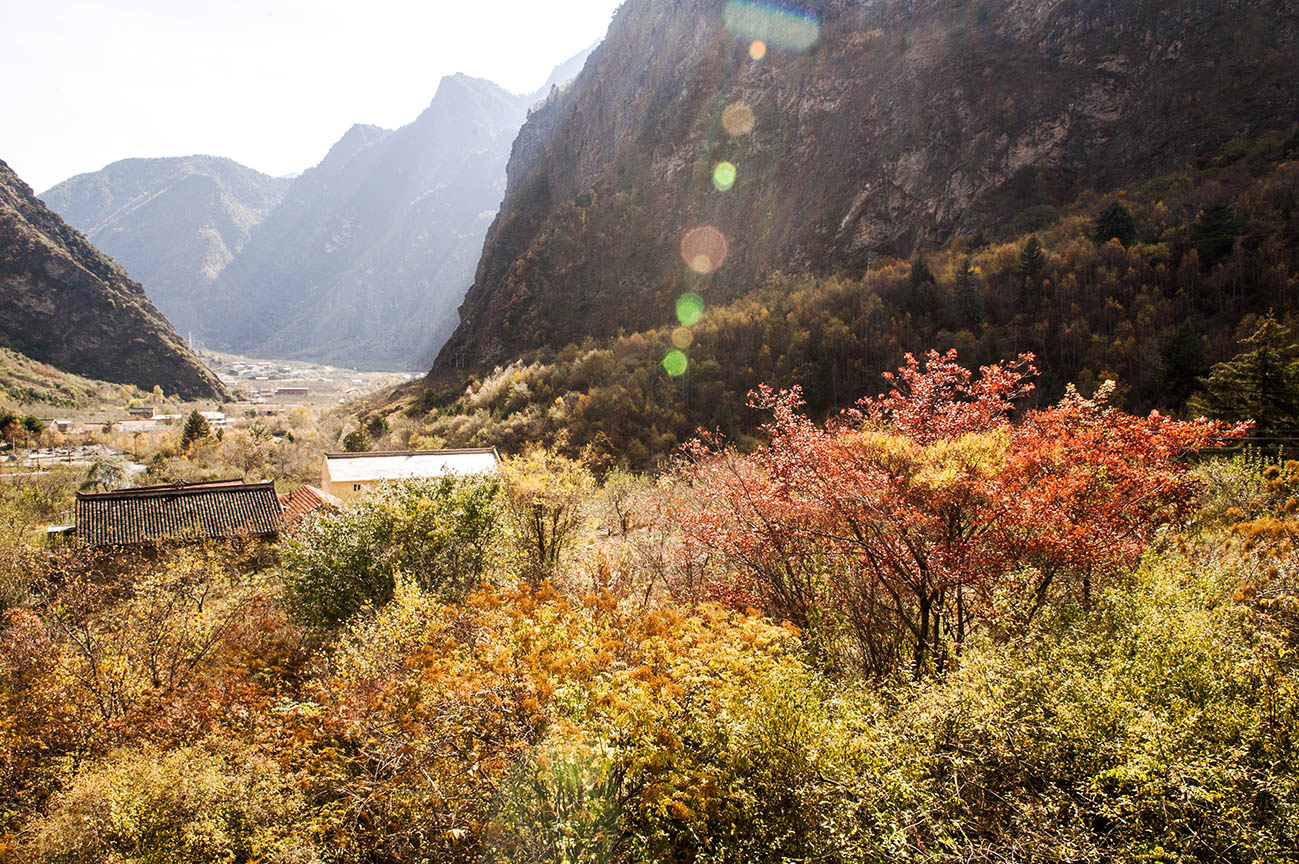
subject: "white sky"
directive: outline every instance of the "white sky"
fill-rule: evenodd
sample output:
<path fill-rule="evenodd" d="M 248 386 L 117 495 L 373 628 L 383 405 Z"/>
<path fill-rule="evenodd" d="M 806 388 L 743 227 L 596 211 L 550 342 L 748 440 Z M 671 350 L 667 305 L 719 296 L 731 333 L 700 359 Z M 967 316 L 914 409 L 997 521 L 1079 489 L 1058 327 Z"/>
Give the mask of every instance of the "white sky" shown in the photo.
<path fill-rule="evenodd" d="M 122 158 L 204 154 L 224 156 L 276 176 L 314 166 L 353 123 L 374 123 L 391 129 L 411 121 L 428 105 L 442 76 L 459 72 L 489 79 L 517 93 L 541 87 L 552 68 L 602 37 L 620 0 L 567 0 L 545 3 L 534 0 L 401 0 L 0 0 L 0 157 L 39 193 L 63 180 Z"/>

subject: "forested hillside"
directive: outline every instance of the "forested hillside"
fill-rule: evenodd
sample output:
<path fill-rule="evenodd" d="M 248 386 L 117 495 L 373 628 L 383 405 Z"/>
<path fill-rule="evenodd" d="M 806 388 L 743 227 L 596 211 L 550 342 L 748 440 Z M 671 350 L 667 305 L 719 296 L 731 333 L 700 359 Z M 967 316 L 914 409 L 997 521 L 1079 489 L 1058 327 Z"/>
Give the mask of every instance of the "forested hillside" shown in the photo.
<path fill-rule="evenodd" d="M 612 463 L 644 468 L 663 460 L 700 426 L 735 435 L 751 433 L 758 417 L 747 408 L 747 392 L 767 381 L 799 386 L 816 416 L 849 406 L 909 351 L 955 348 L 967 363 L 984 364 L 1032 351 L 1043 374 L 1035 400 L 1052 401 L 1072 382 L 1087 394 L 1107 378 L 1118 382 L 1117 401 L 1131 410 L 1185 412 L 1212 366 L 1247 350 L 1241 343 L 1270 311 L 1293 334 L 1282 349 L 1299 338 L 1299 134 L 1294 130 L 1227 143 L 1218 153 L 1105 194 L 1087 192 L 1066 208 L 1035 207 L 1020 213 L 1006 228 L 977 231 L 909 261 L 880 257 L 869 265 L 820 278 L 773 273 L 741 299 L 714 303 L 707 291 L 677 299 L 675 325 L 531 353 L 518 362 L 471 380 L 464 392 L 454 371 L 435 374 L 375 411 L 391 413 L 400 407 L 424 419 L 425 443 L 513 448 L 541 439 Z"/>

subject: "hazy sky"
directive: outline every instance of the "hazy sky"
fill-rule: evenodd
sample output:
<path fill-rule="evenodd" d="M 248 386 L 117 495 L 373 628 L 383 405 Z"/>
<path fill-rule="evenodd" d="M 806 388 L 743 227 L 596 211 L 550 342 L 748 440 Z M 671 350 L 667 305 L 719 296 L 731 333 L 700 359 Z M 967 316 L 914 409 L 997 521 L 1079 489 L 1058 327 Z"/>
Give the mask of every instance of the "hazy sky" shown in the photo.
<path fill-rule="evenodd" d="M 0 0 L 0 157 L 38 192 L 76 174 L 96 170 L 119 158 L 200 154 L 222 155 L 276 176 L 313 166 L 354 122 L 373 123 L 393 129 L 414 119 L 430 101 L 442 76 L 456 72 L 487 78 L 517 93 L 540 88 L 553 67 L 602 37 L 620 0 L 565 0 L 556 4 L 525 0 L 89 0 Z"/>

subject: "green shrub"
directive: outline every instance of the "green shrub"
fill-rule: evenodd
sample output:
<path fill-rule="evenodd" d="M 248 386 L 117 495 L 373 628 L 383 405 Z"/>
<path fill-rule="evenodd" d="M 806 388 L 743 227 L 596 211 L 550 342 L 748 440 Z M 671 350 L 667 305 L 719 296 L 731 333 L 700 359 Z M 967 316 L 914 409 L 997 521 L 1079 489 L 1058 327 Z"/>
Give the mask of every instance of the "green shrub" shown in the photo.
<path fill-rule="evenodd" d="M 307 624 L 333 626 L 345 621 L 367 606 L 381 606 L 392 597 L 397 572 L 409 576 L 424 590 L 446 600 L 457 600 L 483 582 L 498 550 L 502 521 L 501 483 L 494 478 L 467 478 L 447 477 L 440 480 L 384 484 L 378 490 L 340 512 L 323 515 L 308 524 L 283 547 L 285 599 L 295 616 Z"/>

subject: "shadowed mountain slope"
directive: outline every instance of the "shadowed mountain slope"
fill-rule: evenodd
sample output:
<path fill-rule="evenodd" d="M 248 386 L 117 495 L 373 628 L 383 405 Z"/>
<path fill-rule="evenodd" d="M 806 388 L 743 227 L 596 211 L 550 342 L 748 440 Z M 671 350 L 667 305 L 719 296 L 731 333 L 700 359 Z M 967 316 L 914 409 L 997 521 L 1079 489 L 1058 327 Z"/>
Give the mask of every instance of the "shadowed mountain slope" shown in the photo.
<path fill-rule="evenodd" d="M 681 293 L 698 290 L 710 303 L 740 296 L 776 272 L 821 273 L 864 268 L 873 254 L 909 254 L 1040 206 L 1063 204 L 1085 188 L 1102 190 L 1170 168 L 1231 138 L 1285 127 L 1299 117 L 1299 83 L 1291 62 L 1299 51 L 1299 4 L 1291 0 L 1099 3 L 1094 0 L 888 0 L 868 4 L 835 0 L 804 3 L 803 16 L 718 0 L 628 0 L 571 89 L 553 96 L 522 128 L 510 160 L 506 199 L 491 229 L 456 332 L 438 357 L 437 368 L 493 365 L 533 349 L 666 324 Z M 684 237 L 700 225 L 714 227 L 726 242 L 724 263 L 708 276 L 695 275 L 681 258 Z M 714 169 L 723 160 L 736 166 L 729 192 L 714 186 Z M 756 36 L 768 41 L 766 57 L 754 61 L 749 47 Z M 722 257 L 714 234 L 711 257 Z"/>
<path fill-rule="evenodd" d="M 160 384 L 167 393 L 189 398 L 224 397 L 224 387 L 185 344 L 127 273 L 43 204 L 6 164 L 0 161 L 0 344 L 67 372 L 107 381 L 134 384 L 146 390 Z"/>

